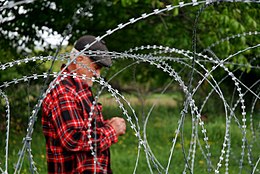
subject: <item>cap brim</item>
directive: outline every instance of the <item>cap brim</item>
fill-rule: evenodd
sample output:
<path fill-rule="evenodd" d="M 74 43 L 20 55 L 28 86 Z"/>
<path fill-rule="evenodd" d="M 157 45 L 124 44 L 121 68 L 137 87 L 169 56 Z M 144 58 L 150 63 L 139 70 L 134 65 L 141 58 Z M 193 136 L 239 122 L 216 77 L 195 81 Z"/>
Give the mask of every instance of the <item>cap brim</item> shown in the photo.
<path fill-rule="evenodd" d="M 112 62 L 110 56 L 90 56 L 90 57 L 94 62 L 103 67 L 111 67 L 112 66 Z"/>

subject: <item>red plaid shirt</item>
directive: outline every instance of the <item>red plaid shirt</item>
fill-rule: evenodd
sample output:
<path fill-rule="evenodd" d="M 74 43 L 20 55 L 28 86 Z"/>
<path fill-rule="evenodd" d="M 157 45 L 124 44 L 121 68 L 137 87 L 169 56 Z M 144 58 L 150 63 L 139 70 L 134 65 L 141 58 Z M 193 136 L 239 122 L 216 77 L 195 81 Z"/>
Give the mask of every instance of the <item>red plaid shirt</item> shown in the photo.
<path fill-rule="evenodd" d="M 82 83 L 82 81 L 79 77 L 73 78 L 69 76 L 63 79 L 59 77 L 58 80 L 59 83 L 47 94 L 42 104 L 42 120 L 43 132 L 46 139 L 46 143 L 48 171 L 49 174 L 59 174 L 84 173 L 88 174 L 93 173 L 99 174 L 112 173 L 110 166 L 110 157 L 109 148 L 112 144 L 117 142 L 117 138 L 115 130 L 108 124 L 104 120 L 101 112 L 102 110 L 101 105 L 94 105 L 94 109 L 92 117 L 94 119 L 89 119 L 93 98 L 91 90 L 86 84 Z M 96 149 L 96 155 L 97 163 L 93 162 L 95 157 L 90 153 Z M 91 137 L 89 139 L 88 126 L 91 123 Z M 88 142 L 91 138 L 91 146 Z"/>

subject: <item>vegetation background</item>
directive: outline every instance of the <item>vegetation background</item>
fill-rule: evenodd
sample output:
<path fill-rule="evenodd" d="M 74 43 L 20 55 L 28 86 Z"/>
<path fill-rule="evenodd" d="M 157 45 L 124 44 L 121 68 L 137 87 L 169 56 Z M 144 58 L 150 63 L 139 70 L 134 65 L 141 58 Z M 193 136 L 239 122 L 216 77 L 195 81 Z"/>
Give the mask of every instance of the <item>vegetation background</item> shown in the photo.
<path fill-rule="evenodd" d="M 177 0 L 96 0 L 89 1 L 81 0 L 74 1 L 70 0 L 58 1 L 54 0 L 39 0 L 29 3 L 25 3 L 19 6 L 1 9 L 0 20 L 0 66 L 12 61 L 28 57 L 39 56 L 55 55 L 70 51 L 72 46 L 76 39 L 85 34 L 90 34 L 98 36 L 105 34 L 107 30 L 115 28 L 121 23 L 126 23 L 129 19 L 139 17 L 144 13 L 149 13 L 158 8 L 164 8 L 168 5 L 176 5 L 181 2 Z M 260 3 L 226 2 L 220 1 L 207 5 L 190 6 L 179 8 L 149 17 L 114 33 L 104 39 L 110 51 L 121 52 L 144 45 L 161 45 L 179 49 L 201 52 L 206 48 L 224 38 L 252 31 L 258 31 L 260 26 Z M 153 112 L 147 128 L 152 148 L 164 167 L 167 163 L 171 143 L 183 105 L 185 97 L 178 83 L 171 83 L 171 78 L 165 73 L 154 68 L 147 64 L 139 64 L 121 73 L 110 84 L 128 96 L 135 106 L 141 126 L 151 107 L 151 103 L 158 102 Z M 17 159 L 17 155 L 27 128 L 29 116 L 33 107 L 37 101 L 45 80 L 40 79 L 22 84 L 11 86 L 3 90 L 8 95 L 11 108 L 11 127 L 10 156 L 9 160 L 10 172 Z M 213 145 L 212 151 L 214 164 L 217 163 L 223 141 L 225 125 L 225 113 L 223 103 L 217 94 L 213 94 L 203 110 L 210 140 Z M 112 148 L 112 163 L 115 173 L 133 173 L 137 151 L 137 141 L 129 127 L 127 135 L 120 138 L 119 143 Z M 250 86 L 258 80 L 260 75 L 259 68 L 251 68 L 258 66 L 260 62 L 259 56 L 260 48 L 247 51 L 233 58 L 227 67 L 234 72 L 246 86 Z M 236 52 L 260 43 L 260 35 L 249 35 L 227 40 L 211 49 L 220 60 Z M 10 81 L 31 74 L 46 72 L 52 63 L 43 61 L 35 61 L 20 66 L 16 66 L 4 71 L 0 70 L 0 86 L 6 81 Z M 177 143 L 174 160 L 170 170 L 174 173 L 179 173 L 183 171 L 184 165 L 183 148 L 188 150 L 190 138 L 192 121 L 188 114 L 185 123 L 184 135 L 186 139 Z M 32 146 L 39 173 L 46 173 L 44 138 L 41 132 L 40 115 L 39 115 L 34 134 Z M 241 149 L 241 131 L 236 124 L 232 122 L 232 142 L 235 146 L 229 170 L 233 173 L 237 173 Z M 221 88 L 227 101 L 231 103 L 239 97 L 232 95 L 235 87 L 229 78 L 221 82 Z M 199 107 L 202 104 L 212 87 L 207 83 L 203 83 L 194 98 Z M 190 69 L 184 67 L 180 64 L 168 62 L 180 74 L 184 81 L 188 83 L 190 78 Z M 108 78 L 133 61 L 123 59 L 115 61 L 113 66 L 107 74 Z M 0 124 L 1 140 L 5 138 L 6 127 L 4 102 L 1 98 L 0 113 Z M 199 169 L 193 173 L 207 173 L 206 161 L 198 149 L 196 164 Z M 137 173 L 149 173 L 144 152 L 142 150 Z M 120 114 L 117 106 L 110 106 L 103 111 L 107 117 Z M 218 82 L 227 74 L 219 69 L 212 74 Z M 48 36 L 59 36 L 65 41 L 61 44 L 56 39 L 54 44 L 47 41 Z M 254 152 L 259 152 L 259 145 L 253 139 L 249 132 L 248 139 L 254 148 Z M 254 122 L 258 124 L 260 107 L 259 100 L 255 106 L 255 112 Z M 245 95 L 247 110 L 251 110 L 253 95 Z M 243 172 L 252 172 L 252 166 L 246 161 Z M 14 1 L 0 0 L 0 7 L 3 7 Z M 159 94 L 168 83 L 172 84 L 164 94 Z M 28 173 L 29 168 L 25 161 L 22 173 Z M 193 80 L 194 86 L 202 78 L 195 75 Z M 58 71 L 61 63 L 59 62 L 54 65 L 53 71 Z M 4 148 L 1 148 L 0 160 L 3 164 Z M 110 99 L 105 94 L 101 99 L 104 103 Z M 241 110 L 237 110 L 238 118 L 241 119 Z M 0 147 L 4 147 L 5 141 L 0 141 Z M 259 153 L 256 153 L 253 160 L 255 162 Z M 257 91 L 259 84 L 251 90 Z M 196 28 L 196 38 L 193 37 Z M 205 64 L 210 68 L 210 64 Z"/>

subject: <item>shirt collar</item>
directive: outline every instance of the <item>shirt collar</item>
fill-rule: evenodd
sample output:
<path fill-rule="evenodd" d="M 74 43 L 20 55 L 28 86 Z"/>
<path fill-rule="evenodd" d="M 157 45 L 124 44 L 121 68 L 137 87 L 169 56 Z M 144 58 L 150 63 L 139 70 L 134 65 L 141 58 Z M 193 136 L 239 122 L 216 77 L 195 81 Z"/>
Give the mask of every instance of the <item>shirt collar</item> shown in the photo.
<path fill-rule="evenodd" d="M 62 72 L 65 73 L 70 74 L 70 76 L 68 76 L 69 78 L 72 82 L 73 83 L 74 83 L 77 89 L 78 90 L 83 89 L 87 89 L 87 88 L 91 91 L 92 91 L 91 88 L 92 87 L 89 87 L 87 83 L 85 83 L 79 75 L 73 76 L 73 73 L 70 72 L 68 68 L 67 68 Z M 65 68 L 66 66 L 67 65 L 63 64 L 62 63 L 61 70 Z"/>

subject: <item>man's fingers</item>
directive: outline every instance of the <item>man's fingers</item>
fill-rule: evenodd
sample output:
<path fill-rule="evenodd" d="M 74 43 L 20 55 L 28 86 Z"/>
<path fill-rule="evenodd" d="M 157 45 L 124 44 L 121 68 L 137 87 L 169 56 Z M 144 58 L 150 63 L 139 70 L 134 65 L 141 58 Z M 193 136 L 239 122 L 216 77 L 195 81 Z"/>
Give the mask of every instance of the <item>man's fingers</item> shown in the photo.
<path fill-rule="evenodd" d="M 108 122 L 108 124 L 112 125 L 112 126 L 116 131 L 117 135 L 120 135 L 118 136 L 125 134 L 126 130 L 126 123 L 124 119 L 119 117 L 115 117 L 111 118 Z"/>

